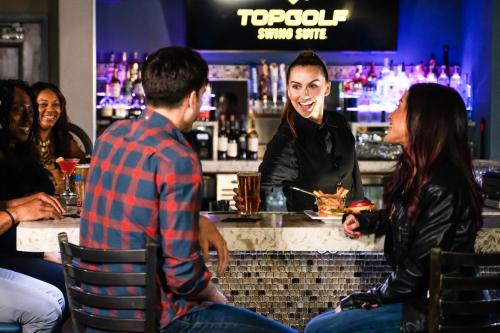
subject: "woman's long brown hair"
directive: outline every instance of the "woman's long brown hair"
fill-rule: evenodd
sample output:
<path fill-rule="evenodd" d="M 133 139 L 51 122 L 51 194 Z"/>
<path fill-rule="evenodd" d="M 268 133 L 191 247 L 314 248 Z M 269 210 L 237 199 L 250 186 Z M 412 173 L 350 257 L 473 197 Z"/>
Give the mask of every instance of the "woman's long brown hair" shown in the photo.
<path fill-rule="evenodd" d="M 294 67 L 301 66 L 312 66 L 319 67 L 321 70 L 326 82 L 329 82 L 328 70 L 326 65 L 322 59 L 318 55 L 312 51 L 302 51 L 297 57 L 289 66 L 286 73 L 287 87 L 291 71 Z M 284 109 L 281 119 L 281 123 L 287 123 L 291 131 L 293 137 L 297 139 L 297 135 L 294 122 L 294 109 L 291 103 L 289 98 L 287 98 Z"/>
<path fill-rule="evenodd" d="M 394 199 L 392 195 L 395 191 L 406 191 L 409 199 L 406 203 L 406 208 L 413 223 L 418 220 L 419 192 L 428 183 L 434 171 L 443 163 L 447 161 L 456 167 L 461 175 L 461 181 L 465 181 L 471 198 L 473 216 L 477 222 L 477 227 L 481 228 L 482 222 L 481 212 L 483 202 L 480 189 L 474 178 L 468 136 L 468 122 L 466 108 L 460 96 L 454 89 L 436 84 L 427 83 L 413 85 L 409 90 L 407 101 L 407 116 L 406 121 L 408 132 L 408 145 L 404 150 L 392 175 L 384 191 L 384 201 L 389 215 Z"/>

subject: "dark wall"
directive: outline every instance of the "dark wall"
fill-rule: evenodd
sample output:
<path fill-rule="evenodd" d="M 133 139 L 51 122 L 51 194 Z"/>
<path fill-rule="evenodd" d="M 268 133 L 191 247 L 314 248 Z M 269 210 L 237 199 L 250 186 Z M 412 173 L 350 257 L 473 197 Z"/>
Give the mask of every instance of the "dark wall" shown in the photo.
<path fill-rule="evenodd" d="M 442 62 L 442 44 L 450 44 L 450 60 L 452 64 L 461 64 L 463 49 L 462 0 L 400 0 L 400 9 L 398 39 L 398 52 L 321 52 L 327 62 L 334 64 L 352 64 L 358 62 L 371 62 L 382 63 L 384 57 L 389 57 L 397 63 L 404 61 L 410 64 L 428 60 L 431 53 L 436 53 L 438 63 Z M 185 9 L 183 0 L 97 0 L 96 16 L 97 49 L 99 58 L 109 51 L 130 51 L 151 52 L 162 46 L 175 45 L 185 45 Z M 263 58 L 272 61 L 289 63 L 295 56 L 297 52 L 243 52 L 239 53 L 211 52 L 203 52 L 205 59 L 211 63 L 243 63 L 256 62 Z M 227 38 L 237 38 L 229 30 Z"/>
<path fill-rule="evenodd" d="M 31 17 L 44 17 L 47 21 L 47 53 L 42 55 L 42 79 L 55 83 L 59 83 L 59 34 L 58 11 L 58 0 L 17 0 L 13 1 L 5 0 L 0 0 L 0 17 L 6 17 L 10 18 L 18 16 L 26 18 Z"/>
<path fill-rule="evenodd" d="M 492 0 L 464 0 L 464 32 L 463 39 L 464 49 L 462 63 L 464 70 L 471 73 L 473 105 L 474 112 L 473 119 L 476 125 L 472 132 L 472 138 L 477 148 L 476 153 L 479 157 L 480 139 L 479 125 L 482 118 L 486 120 L 485 147 L 485 157 L 491 156 L 490 151 L 496 145 L 499 150 L 498 143 L 495 145 L 490 145 L 491 130 L 493 125 L 491 117 L 492 115 L 491 110 L 495 110 L 492 106 L 492 82 L 493 84 L 492 59 L 492 23 L 494 15 L 492 9 Z M 499 127 L 496 132 L 500 131 Z"/>

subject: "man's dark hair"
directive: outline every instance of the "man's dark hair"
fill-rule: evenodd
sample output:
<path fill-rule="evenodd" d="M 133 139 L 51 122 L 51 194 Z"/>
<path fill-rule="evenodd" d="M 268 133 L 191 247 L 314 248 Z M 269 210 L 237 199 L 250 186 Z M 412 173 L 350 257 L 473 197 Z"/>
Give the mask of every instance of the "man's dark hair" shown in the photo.
<path fill-rule="evenodd" d="M 193 91 L 198 92 L 208 81 L 208 66 L 205 60 L 196 52 L 188 48 L 180 47 L 165 47 L 150 55 L 145 62 L 142 69 L 142 75 L 143 85 L 146 96 L 147 103 L 156 107 L 176 107 L 180 105 L 181 101 Z"/>

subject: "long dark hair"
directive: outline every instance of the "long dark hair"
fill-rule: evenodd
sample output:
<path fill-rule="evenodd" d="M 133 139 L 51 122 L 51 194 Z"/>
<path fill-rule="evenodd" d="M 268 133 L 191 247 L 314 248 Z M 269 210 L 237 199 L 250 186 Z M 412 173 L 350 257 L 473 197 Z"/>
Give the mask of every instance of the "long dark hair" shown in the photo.
<path fill-rule="evenodd" d="M 302 51 L 297 57 L 289 66 L 286 73 L 287 81 L 287 86 L 291 71 L 294 67 L 301 66 L 314 66 L 320 68 L 325 78 L 326 82 L 330 81 L 329 80 L 328 71 L 327 67 L 325 63 L 317 54 L 312 51 Z M 285 104 L 283 113 L 281 119 L 281 123 L 287 123 L 291 131 L 293 137 L 296 139 L 297 135 L 294 122 L 294 109 L 289 98 L 288 98 Z"/>
<path fill-rule="evenodd" d="M 54 84 L 46 82 L 38 82 L 32 85 L 32 89 L 36 98 L 44 90 L 49 90 L 56 94 L 59 100 L 61 112 L 59 118 L 52 129 L 51 129 L 54 140 L 55 156 L 71 156 L 70 145 L 71 135 L 69 132 L 68 118 L 66 108 L 66 100 L 64 96 L 58 87 Z M 41 128 L 37 127 L 37 131 L 35 133 L 36 137 L 39 138 Z M 38 123 L 39 120 L 37 116 L 36 122 Z"/>
<path fill-rule="evenodd" d="M 20 80 L 8 79 L 10 80 L 0 80 L 0 124 L 2 129 L 0 131 L 0 149 L 3 150 L 8 146 L 11 140 L 9 136 L 10 114 L 13 105 L 15 88 L 21 89 L 28 95 L 31 100 L 34 112 L 32 125 L 29 138 L 26 142 L 16 142 L 15 145 L 16 150 L 20 152 L 25 152 L 31 154 L 35 154 L 35 151 L 33 143 L 33 136 L 38 128 L 38 109 L 35 97 L 27 82 Z"/>
<path fill-rule="evenodd" d="M 408 134 L 408 144 L 400 158 L 396 167 L 385 189 L 384 200 L 389 214 L 394 198 L 392 194 L 396 191 L 406 191 L 409 199 L 406 203 L 406 208 L 413 223 L 416 223 L 418 216 L 418 208 L 420 201 L 419 192 L 429 181 L 433 173 L 444 162 L 451 163 L 459 172 L 461 177 L 466 183 L 472 204 L 472 213 L 478 224 L 478 229 L 482 224 L 481 212 L 482 206 L 482 200 L 481 191 L 474 179 L 468 136 L 468 125 L 467 112 L 463 100 L 454 89 L 433 83 L 414 84 L 409 90 L 407 101 L 407 113 L 406 122 Z"/>

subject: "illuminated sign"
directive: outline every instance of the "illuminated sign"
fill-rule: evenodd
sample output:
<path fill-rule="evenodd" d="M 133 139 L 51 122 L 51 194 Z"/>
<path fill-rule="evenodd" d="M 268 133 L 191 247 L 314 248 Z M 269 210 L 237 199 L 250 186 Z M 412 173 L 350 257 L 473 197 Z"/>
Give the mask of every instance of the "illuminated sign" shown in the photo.
<path fill-rule="evenodd" d="M 397 18 L 399 10 L 399 0 L 187 0 L 187 45 L 196 49 L 209 50 L 300 50 L 304 49 L 327 50 L 395 50 L 397 37 Z"/>

